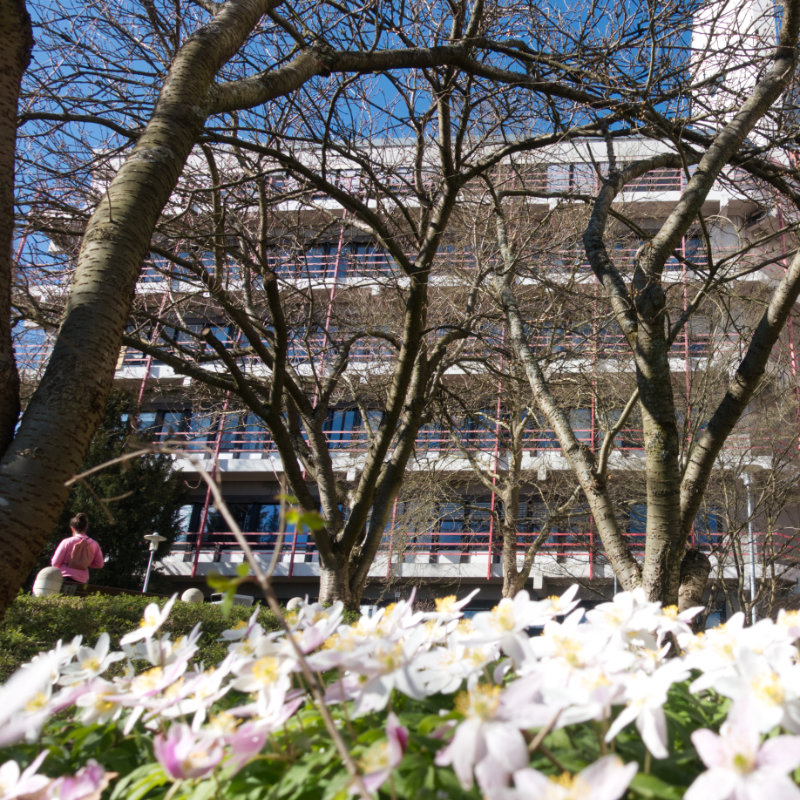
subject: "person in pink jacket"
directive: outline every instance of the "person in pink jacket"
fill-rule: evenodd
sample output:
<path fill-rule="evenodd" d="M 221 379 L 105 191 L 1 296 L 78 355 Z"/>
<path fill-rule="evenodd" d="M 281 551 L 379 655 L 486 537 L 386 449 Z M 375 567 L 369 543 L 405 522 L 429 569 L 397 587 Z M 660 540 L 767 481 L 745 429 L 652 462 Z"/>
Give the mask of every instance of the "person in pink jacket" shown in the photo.
<path fill-rule="evenodd" d="M 87 583 L 89 578 L 88 568 L 101 568 L 104 563 L 104 557 L 99 544 L 87 534 L 88 526 L 88 520 L 85 513 L 79 513 L 69 521 L 72 535 L 60 542 L 51 560 L 51 565 L 58 568 L 61 572 L 64 582 Z"/>

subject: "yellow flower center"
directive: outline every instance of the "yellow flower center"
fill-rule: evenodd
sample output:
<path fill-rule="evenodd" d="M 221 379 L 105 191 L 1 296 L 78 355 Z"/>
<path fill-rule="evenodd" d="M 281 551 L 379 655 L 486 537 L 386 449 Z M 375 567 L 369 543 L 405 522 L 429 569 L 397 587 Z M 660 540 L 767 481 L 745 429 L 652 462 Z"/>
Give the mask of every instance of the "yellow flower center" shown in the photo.
<path fill-rule="evenodd" d="M 744 754 L 738 753 L 733 757 L 733 763 L 736 769 L 741 773 L 748 773 L 752 771 L 754 764 L 753 759 Z"/>
<path fill-rule="evenodd" d="M 149 691 L 156 688 L 162 677 L 162 671 L 161 667 L 154 667 L 142 673 L 133 680 L 133 687 L 135 691 Z"/>
<path fill-rule="evenodd" d="M 114 708 L 114 704 L 108 700 L 106 694 L 98 694 L 96 697 L 93 705 L 96 712 L 103 714 L 111 712 Z"/>
<path fill-rule="evenodd" d="M 514 629 L 515 625 L 513 604 L 510 599 L 505 598 L 491 611 L 491 619 L 493 627 L 501 631 L 510 631 Z"/>
<path fill-rule="evenodd" d="M 279 674 L 278 667 L 278 660 L 272 657 L 265 657 L 256 661 L 253 665 L 253 678 L 260 683 L 265 684 L 274 683 L 277 679 Z"/>
<path fill-rule="evenodd" d="M 462 691 L 455 698 L 455 709 L 466 717 L 486 720 L 493 718 L 499 706 L 501 688 L 497 686 L 480 684 L 466 692 Z"/>
<path fill-rule="evenodd" d="M 362 774 L 370 774 L 389 767 L 389 754 L 388 741 L 383 740 L 372 745 L 362 756 L 359 760 L 359 766 Z"/>
<path fill-rule="evenodd" d="M 589 795 L 592 787 L 582 778 L 578 775 L 573 776 L 569 773 L 565 772 L 558 776 L 550 776 L 550 782 L 559 789 L 554 792 L 547 792 L 542 796 L 548 800 L 551 798 L 559 798 L 559 800 L 585 800 Z M 563 794 L 565 789 L 568 794 Z"/>
<path fill-rule="evenodd" d="M 580 641 L 568 636 L 553 635 L 554 655 L 563 659 L 571 666 L 578 667 L 583 663 L 581 658 L 583 649 Z"/>
<path fill-rule="evenodd" d="M 100 663 L 96 657 L 92 656 L 84 660 L 81 664 L 81 668 L 84 670 L 95 672 L 100 669 Z"/>
<path fill-rule="evenodd" d="M 785 700 L 785 690 L 779 677 L 775 672 L 769 672 L 756 676 L 751 682 L 751 687 L 755 695 L 763 702 L 774 705 L 779 705 Z"/>
<path fill-rule="evenodd" d="M 44 708 L 47 704 L 47 698 L 45 694 L 41 692 L 38 692 L 30 698 L 26 704 L 26 710 L 33 712 Z"/>
<path fill-rule="evenodd" d="M 222 734 L 231 734 L 235 732 L 240 722 L 229 712 L 222 711 L 212 716 L 209 721 L 209 728 Z"/>
<path fill-rule="evenodd" d="M 435 605 L 437 612 L 444 613 L 450 613 L 454 611 L 454 607 L 456 603 L 456 595 L 450 595 L 443 598 L 437 598 L 435 601 Z"/>
<path fill-rule="evenodd" d="M 398 643 L 389 647 L 380 648 L 376 653 L 376 658 L 387 672 L 395 670 L 402 666 L 404 662 L 402 646 Z"/>

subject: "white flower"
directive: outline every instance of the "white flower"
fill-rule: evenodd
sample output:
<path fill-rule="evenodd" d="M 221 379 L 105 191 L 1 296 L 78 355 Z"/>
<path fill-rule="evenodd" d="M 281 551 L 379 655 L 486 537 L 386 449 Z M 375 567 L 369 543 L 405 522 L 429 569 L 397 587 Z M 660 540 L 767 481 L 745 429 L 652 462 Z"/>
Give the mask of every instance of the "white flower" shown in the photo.
<path fill-rule="evenodd" d="M 224 756 L 224 750 L 217 737 L 200 732 L 194 732 L 186 724 L 173 724 L 165 735 L 158 734 L 153 741 L 154 754 L 166 771 L 174 780 L 182 780 L 205 777 L 219 765 Z"/>
<path fill-rule="evenodd" d="M 666 663 L 651 675 L 641 671 L 629 673 L 624 683 L 627 706 L 621 711 L 608 730 L 606 740 L 611 741 L 626 725 L 635 720 L 636 726 L 645 745 L 653 756 L 660 759 L 668 757 L 667 742 L 667 726 L 663 707 L 667 700 L 667 694 L 671 685 L 688 677 L 688 672 L 679 661 L 674 660 Z"/>
<path fill-rule="evenodd" d="M 177 594 L 174 594 L 167 602 L 161 610 L 156 603 L 149 604 L 144 610 L 142 620 L 138 629 L 127 634 L 120 639 L 120 645 L 124 645 L 151 638 L 165 622 L 177 598 Z"/>
<path fill-rule="evenodd" d="M 427 640 L 426 632 L 422 626 L 416 626 L 404 639 L 397 641 L 375 637 L 370 648 L 364 647 L 360 650 L 358 662 L 350 658 L 346 663 L 348 671 L 341 680 L 329 687 L 326 697 L 327 702 L 339 702 L 354 699 L 353 714 L 358 716 L 385 708 L 392 691 L 396 689 L 408 697 L 420 700 L 424 695 L 423 687 L 415 661 L 417 654 L 422 652 Z"/>
<path fill-rule="evenodd" d="M 364 787 L 368 792 L 373 793 L 387 780 L 392 771 L 402 760 L 408 741 L 408 731 L 402 726 L 394 713 L 390 712 L 387 716 L 386 729 L 387 737 L 376 742 L 359 758 L 359 766 L 363 775 L 362 780 Z M 358 791 L 357 785 L 353 784 L 350 788 L 350 792 Z"/>
<path fill-rule="evenodd" d="M 47 755 L 47 751 L 43 751 L 36 758 L 25 770 L 21 771 L 16 761 L 10 760 L 0 766 L 0 799 L 7 800 L 27 795 L 33 795 L 39 792 L 50 783 L 50 778 L 35 773 Z"/>
<path fill-rule="evenodd" d="M 89 680 L 102 674 L 111 664 L 124 658 L 124 654 L 120 652 L 109 653 L 110 638 L 108 634 L 104 632 L 100 634 L 94 648 L 86 646 L 78 647 L 74 662 L 67 665 L 63 668 L 59 680 L 60 684 L 69 685 Z"/>
<path fill-rule="evenodd" d="M 104 768 L 94 760 L 90 759 L 84 768 L 80 768 L 73 776 L 64 776 L 53 781 L 46 794 L 48 800 L 99 800 L 103 791 L 117 774 L 113 772 L 106 772 Z"/>
<path fill-rule="evenodd" d="M 488 759 L 492 766 L 492 770 L 484 770 L 493 774 L 492 783 L 499 781 L 499 775 L 509 775 L 528 763 L 527 745 L 521 731 L 545 725 L 554 718 L 553 709 L 536 702 L 536 691 L 531 680 L 520 680 L 503 690 L 500 686 L 479 684 L 456 696 L 455 707 L 466 718 L 456 728 L 451 743 L 436 754 L 435 763 L 440 766 L 451 765 L 463 787 L 469 789 L 473 782 L 473 771 L 480 777 L 482 763 Z"/>
<path fill-rule="evenodd" d="M 690 737 L 703 762 L 709 769 L 695 780 L 684 795 L 685 800 L 725 800 L 730 797 L 739 800 L 797 800 L 800 796 L 800 788 L 786 775 L 800 765 L 800 736 L 777 736 L 760 744 L 761 737 L 754 719 L 752 706 L 747 699 L 735 704 L 718 735 L 707 729 L 696 730 Z"/>
<path fill-rule="evenodd" d="M 256 608 L 247 622 L 239 621 L 232 629 L 228 629 L 222 632 L 221 636 L 222 640 L 231 642 L 240 640 L 248 636 L 253 629 L 257 627 L 261 627 L 257 621 L 259 610 L 260 609 Z"/>
<path fill-rule="evenodd" d="M 800 666 L 788 662 L 771 664 L 768 659 L 748 649 L 741 649 L 734 671 L 717 675 L 712 687 L 724 696 L 731 698 L 734 702 L 747 701 L 751 712 L 750 722 L 763 734 L 779 724 L 793 733 L 800 732 Z M 705 685 L 704 675 L 691 686 L 693 690 Z"/>
<path fill-rule="evenodd" d="M 560 597 L 532 601 L 526 591 L 518 592 L 514 598 L 504 598 L 491 611 L 478 613 L 473 617 L 472 622 L 475 634 L 466 638 L 468 642 L 480 644 L 499 643 L 503 651 L 518 664 L 525 658 L 528 636 L 526 629 L 535 626 L 540 626 L 557 616 L 566 614 L 576 606 L 577 602 L 574 598 L 578 589 L 577 585 L 573 585 Z"/>
<path fill-rule="evenodd" d="M 52 681 L 59 658 L 53 653 L 39 655 L 33 662 L 20 668 L 0 689 L 0 747 L 10 744 L 26 736 L 36 738 L 50 712 L 50 701 L 52 694 Z"/>
<path fill-rule="evenodd" d="M 432 695 L 438 693 L 449 694 L 458 690 L 465 680 L 472 682 L 482 673 L 484 667 L 497 657 L 496 649 L 489 647 L 470 647 L 457 642 L 449 641 L 444 644 L 422 653 L 415 660 L 415 665 L 419 671 L 419 678 L 427 694 Z"/>
<path fill-rule="evenodd" d="M 531 768 L 518 771 L 514 775 L 514 789 L 499 790 L 494 796 L 506 800 L 578 800 L 617 800 L 623 795 L 637 771 L 635 762 L 625 765 L 618 757 L 611 755 L 602 758 L 579 773 L 573 776 L 566 773 L 558 777 L 549 777 Z"/>
<path fill-rule="evenodd" d="M 124 707 L 116 696 L 117 688 L 111 683 L 102 679 L 97 679 L 89 684 L 89 689 L 76 699 L 76 706 L 81 709 L 79 716 L 80 721 L 85 725 L 96 723 L 102 724 L 119 718 Z"/>

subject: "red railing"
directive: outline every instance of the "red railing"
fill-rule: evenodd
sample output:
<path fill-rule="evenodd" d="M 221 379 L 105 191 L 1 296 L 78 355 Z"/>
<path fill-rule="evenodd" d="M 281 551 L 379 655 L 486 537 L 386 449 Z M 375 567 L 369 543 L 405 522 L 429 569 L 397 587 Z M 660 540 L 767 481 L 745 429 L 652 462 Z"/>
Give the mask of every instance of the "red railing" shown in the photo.
<path fill-rule="evenodd" d="M 220 434 L 217 424 L 212 422 L 202 430 L 159 431 L 153 434 L 143 433 L 156 443 L 170 443 L 184 450 L 212 452 L 220 438 L 220 454 L 237 458 L 277 452 L 271 434 L 266 430 L 223 429 Z M 497 448 L 501 453 L 508 449 L 508 442 L 488 428 L 484 430 L 463 430 L 453 436 L 446 430 L 439 429 L 419 431 L 415 441 L 416 450 L 449 454 L 457 458 L 461 450 L 472 452 L 490 452 Z M 751 434 L 744 431 L 732 435 L 726 442 L 725 451 L 767 456 L 781 450 L 781 444 L 767 432 Z M 369 445 L 369 433 L 363 428 L 348 430 L 326 430 L 324 434 L 328 448 L 334 451 L 365 452 Z M 524 433 L 522 445 L 525 453 L 540 454 L 560 451 L 560 445 L 553 431 L 549 429 L 533 429 Z M 615 449 L 623 451 L 639 451 L 643 449 L 644 436 L 641 428 L 628 427 L 619 431 L 615 437 Z M 598 447 L 606 434 L 602 431 L 579 427 L 573 430 L 577 440 L 590 447 Z"/>
<path fill-rule="evenodd" d="M 378 559 L 390 553 L 395 563 L 468 563 L 489 560 L 499 562 L 502 555 L 502 543 L 497 536 L 491 548 L 488 532 L 455 531 L 422 533 L 396 530 L 385 534 L 378 552 Z M 537 552 L 537 557 L 584 560 L 588 563 L 606 559 L 599 537 L 592 531 L 580 532 L 556 531 L 550 533 Z M 770 557 L 782 562 L 793 562 L 800 558 L 800 540 L 792 534 L 759 532 L 754 534 L 757 557 L 769 552 Z M 311 536 L 306 533 L 296 535 L 289 531 L 284 536 L 278 555 L 282 562 L 295 564 L 317 561 L 319 554 Z M 226 553 L 238 552 L 240 548 L 233 534 L 228 532 L 204 533 L 200 545 L 201 553 L 212 554 L 212 560 Z M 705 552 L 724 554 L 728 548 L 727 533 L 693 533 L 688 544 Z M 270 557 L 274 554 L 279 534 L 272 532 L 248 532 L 243 535 L 255 553 Z M 173 544 L 172 553 L 195 552 L 198 542 L 198 533 L 188 533 Z M 637 532 L 624 534 L 631 552 L 638 557 L 644 555 L 645 535 Z M 538 532 L 518 532 L 517 537 L 517 550 L 521 555 L 538 536 Z"/>
<path fill-rule="evenodd" d="M 343 252 L 326 254 L 290 253 L 267 257 L 267 265 L 281 280 L 344 281 L 349 278 L 380 278 L 399 275 L 398 270 L 390 256 L 380 252 Z M 590 271 L 590 266 L 583 248 L 576 246 L 548 250 L 538 255 L 531 266 L 541 269 L 561 269 Z M 161 269 L 146 263 L 139 280 L 143 285 L 166 282 L 176 290 L 196 284 L 197 289 L 206 289 L 197 277 L 176 267 L 172 270 L 167 263 Z M 443 250 L 436 255 L 436 270 L 443 273 L 475 268 L 475 258 L 468 250 Z M 620 268 L 627 269 L 631 264 L 641 243 L 632 243 L 609 247 L 609 253 Z M 677 250 L 689 265 L 702 268 L 708 265 L 704 248 L 687 240 L 685 246 Z M 235 284 L 243 279 L 240 271 L 234 266 L 228 266 L 228 279 Z M 666 263 L 666 270 L 673 271 L 683 268 L 680 259 L 672 255 Z M 723 258 L 727 253 L 715 250 L 715 259 Z M 261 279 L 255 275 L 251 278 L 257 282 Z M 642 191 L 633 187 L 632 191 Z"/>
<path fill-rule="evenodd" d="M 631 357 L 630 348 L 622 335 L 612 331 L 586 332 L 557 331 L 553 332 L 544 331 L 531 336 L 529 342 L 531 348 L 538 355 L 546 354 L 560 358 L 590 358 Z M 295 365 L 338 357 L 341 346 L 337 339 L 345 337 L 342 333 L 336 332 L 327 337 L 319 335 L 295 339 L 289 342 L 287 355 L 289 363 Z M 741 347 L 743 343 L 740 337 L 734 333 L 699 333 L 689 335 L 688 354 L 690 358 L 706 358 Z M 386 343 L 378 340 L 361 340 L 350 344 L 347 359 L 350 364 L 361 364 L 392 361 L 397 352 Z M 492 338 L 471 337 L 460 342 L 459 358 L 463 359 L 487 358 L 500 344 Z M 123 348 L 119 364 L 126 367 L 141 367 L 147 364 L 147 356 L 133 348 Z M 683 335 L 679 335 L 669 351 L 673 357 L 684 358 L 687 353 L 687 343 Z M 38 364 L 46 360 L 46 351 L 34 352 L 32 348 L 30 352 L 21 351 L 23 361 L 36 358 Z M 198 355 L 209 356 L 210 352 L 201 339 L 194 341 Z M 220 341 L 228 349 L 242 348 L 242 343 L 229 338 Z M 237 360 L 256 363 L 259 359 L 256 355 L 237 356 Z"/>

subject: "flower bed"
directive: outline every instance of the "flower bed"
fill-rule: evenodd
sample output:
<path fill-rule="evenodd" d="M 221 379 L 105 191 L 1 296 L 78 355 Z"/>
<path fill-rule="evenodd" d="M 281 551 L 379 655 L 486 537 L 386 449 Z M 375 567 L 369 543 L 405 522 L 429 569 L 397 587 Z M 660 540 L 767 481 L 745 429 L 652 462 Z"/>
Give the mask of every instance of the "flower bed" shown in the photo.
<path fill-rule="evenodd" d="M 800 731 L 800 685 L 795 641 L 800 634 L 800 617 L 789 612 L 746 629 L 741 615 L 700 636 L 690 632 L 691 612 L 680 615 L 628 592 L 585 613 L 576 608 L 576 587 L 559 597 L 533 601 L 525 592 L 465 621 L 460 612 L 470 598 L 440 600 L 435 612 L 415 612 L 412 600 L 400 602 L 352 625 L 342 623 L 342 608 L 305 604 L 288 615 L 290 635 L 265 631 L 255 617 L 222 634 L 228 654 L 213 668 L 195 663 L 200 628 L 175 641 L 160 631 L 174 604 L 147 606 L 140 628 L 122 637 L 118 652 L 104 633 L 92 647 L 75 639 L 35 658 L 0 688 L 0 798 L 126 798 L 130 800 L 194 798 L 342 798 L 353 795 L 399 798 L 495 798 L 499 800 L 655 798 L 799 798 Z M 543 628 L 541 635 L 528 637 L 531 627 Z M 115 678 L 103 677 L 112 664 Z"/>

